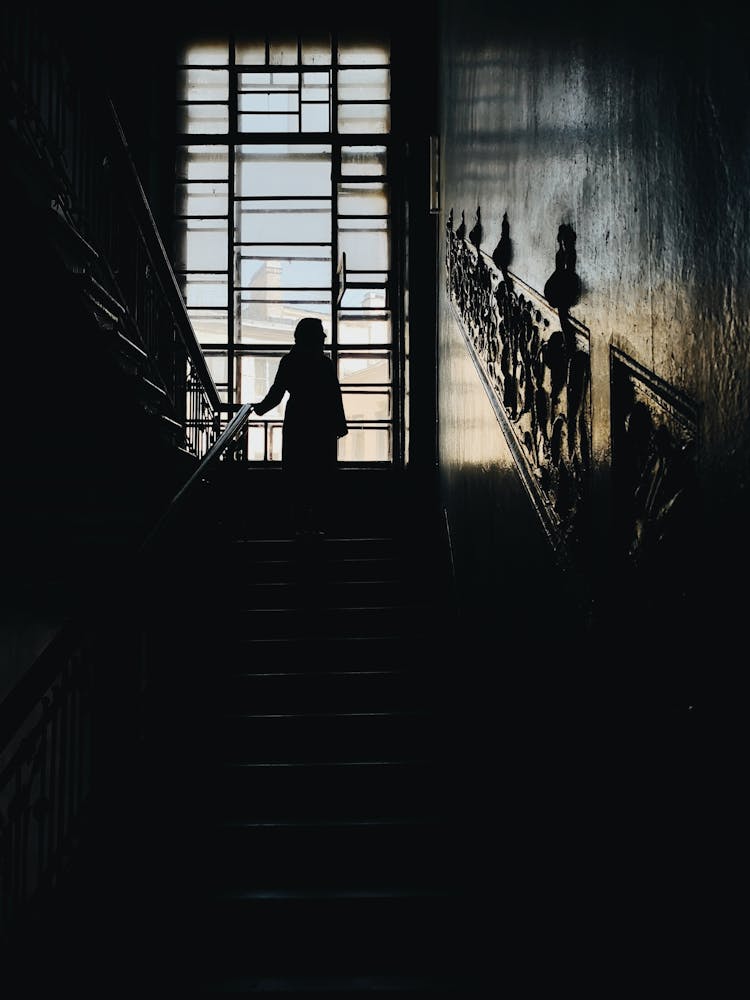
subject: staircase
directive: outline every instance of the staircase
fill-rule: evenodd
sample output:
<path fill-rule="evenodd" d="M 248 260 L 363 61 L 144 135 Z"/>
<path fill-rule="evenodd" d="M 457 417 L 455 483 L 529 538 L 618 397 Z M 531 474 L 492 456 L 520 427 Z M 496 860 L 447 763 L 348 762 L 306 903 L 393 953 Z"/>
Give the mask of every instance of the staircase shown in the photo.
<path fill-rule="evenodd" d="M 163 708 L 182 720 L 161 754 L 171 785 L 168 807 L 162 791 L 155 797 L 164 811 L 162 857 L 183 857 L 178 884 L 189 866 L 191 892 L 179 887 L 181 930 L 175 936 L 173 968 L 189 957 L 188 982 L 210 992 L 455 992 L 465 996 L 473 990 L 471 877 L 465 854 L 461 724 L 446 688 L 449 639 L 438 547 L 413 520 L 410 501 L 395 477 L 342 472 L 342 493 L 333 528 L 321 539 L 293 538 L 273 473 L 245 474 L 229 467 L 212 498 L 226 514 L 210 559 L 216 594 L 175 625 L 189 641 L 175 645 L 175 628 L 163 632 L 160 661 L 168 648 L 181 683 L 167 682 Z M 182 691 L 176 713 L 175 689 Z M 187 837 L 184 816 L 192 817 Z"/>

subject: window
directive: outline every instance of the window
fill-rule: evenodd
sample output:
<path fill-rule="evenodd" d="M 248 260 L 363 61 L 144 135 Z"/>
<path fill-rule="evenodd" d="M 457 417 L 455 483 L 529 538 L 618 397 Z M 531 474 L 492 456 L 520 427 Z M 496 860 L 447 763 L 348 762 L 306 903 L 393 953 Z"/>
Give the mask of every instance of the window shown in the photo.
<path fill-rule="evenodd" d="M 184 47 L 177 68 L 177 116 L 178 148 L 175 190 L 175 269 L 193 325 L 224 403 L 236 405 L 262 398 L 272 383 L 280 357 L 291 347 L 297 320 L 309 314 L 320 318 L 327 333 L 326 347 L 338 368 L 350 434 L 339 442 L 339 460 L 350 462 L 393 462 L 398 367 L 394 333 L 393 223 L 390 176 L 390 48 L 387 41 L 301 36 L 289 39 L 264 37 L 197 42 Z M 250 428 L 250 458 L 278 462 L 284 403 Z"/>

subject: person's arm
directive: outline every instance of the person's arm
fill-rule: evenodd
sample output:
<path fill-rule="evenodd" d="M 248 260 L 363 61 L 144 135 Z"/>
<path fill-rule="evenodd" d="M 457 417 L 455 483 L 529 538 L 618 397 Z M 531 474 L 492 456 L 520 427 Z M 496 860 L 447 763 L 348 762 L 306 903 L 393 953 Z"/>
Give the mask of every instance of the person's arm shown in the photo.
<path fill-rule="evenodd" d="M 253 412 L 259 415 L 262 415 L 280 404 L 287 389 L 286 383 L 284 358 L 281 358 L 273 384 L 264 398 L 259 402 L 253 405 Z"/>

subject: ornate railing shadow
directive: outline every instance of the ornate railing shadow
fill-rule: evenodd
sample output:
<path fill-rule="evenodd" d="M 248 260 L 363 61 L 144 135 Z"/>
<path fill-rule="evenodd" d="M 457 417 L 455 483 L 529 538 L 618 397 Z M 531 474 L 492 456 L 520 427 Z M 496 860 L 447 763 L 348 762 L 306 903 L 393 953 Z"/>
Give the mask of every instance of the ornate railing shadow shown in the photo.
<path fill-rule="evenodd" d="M 468 348 L 529 495 L 556 552 L 562 560 L 582 556 L 590 540 L 588 517 L 591 461 L 590 350 L 588 329 L 562 309 L 556 310 L 547 299 L 509 270 L 498 245 L 500 266 L 479 247 L 479 219 L 468 240 L 463 223 L 454 231 L 452 211 L 446 226 L 446 290 Z"/>

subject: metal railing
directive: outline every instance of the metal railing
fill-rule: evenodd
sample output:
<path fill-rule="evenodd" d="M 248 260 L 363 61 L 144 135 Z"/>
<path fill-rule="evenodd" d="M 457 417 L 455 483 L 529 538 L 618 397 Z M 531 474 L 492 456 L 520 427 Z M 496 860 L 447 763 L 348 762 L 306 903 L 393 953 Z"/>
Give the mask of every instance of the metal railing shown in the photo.
<path fill-rule="evenodd" d="M 183 426 L 186 448 L 201 458 L 220 430 L 222 404 L 189 319 L 185 304 L 154 220 L 112 101 L 95 83 L 87 79 L 54 32 L 54 21 L 37 8 L 18 5 L 5 10 L 2 21 L 2 76 L 7 95 L 9 121 L 19 139 L 32 149 L 50 192 L 50 209 L 92 252 L 85 269 L 122 308 L 128 336 L 147 354 L 148 378 L 165 391 L 171 412 L 165 414 Z"/>

